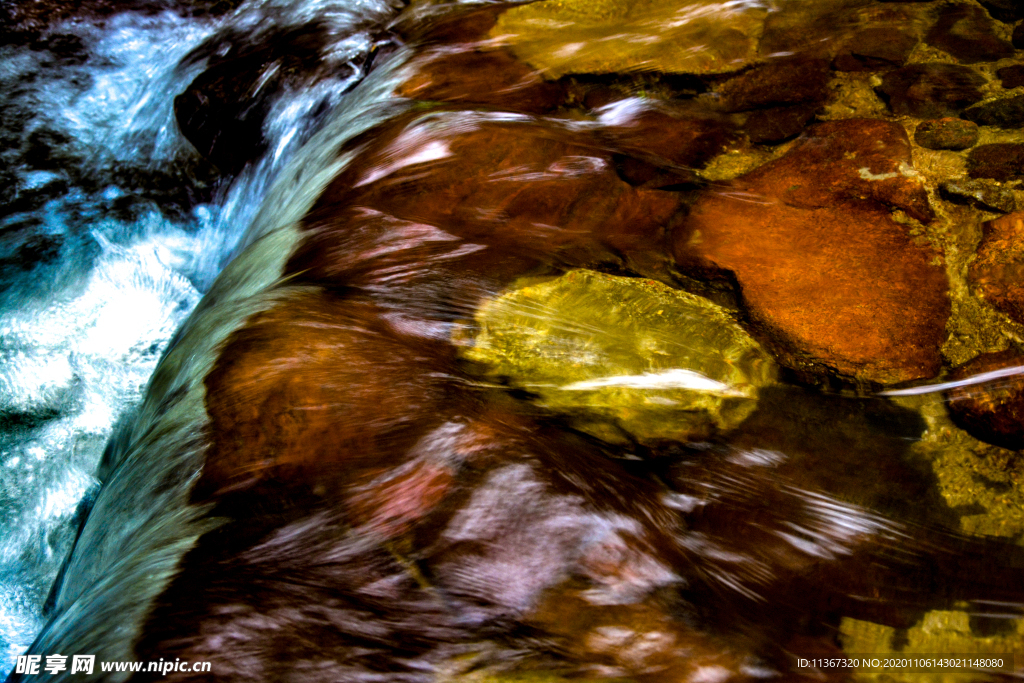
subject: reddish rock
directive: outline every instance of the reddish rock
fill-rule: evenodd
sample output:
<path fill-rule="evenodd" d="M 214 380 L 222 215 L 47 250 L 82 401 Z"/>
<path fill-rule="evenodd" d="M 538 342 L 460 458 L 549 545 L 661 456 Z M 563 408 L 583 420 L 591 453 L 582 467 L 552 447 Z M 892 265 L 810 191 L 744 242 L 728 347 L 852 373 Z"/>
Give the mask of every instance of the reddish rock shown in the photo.
<path fill-rule="evenodd" d="M 828 62 L 823 59 L 811 59 L 801 56 L 774 59 L 763 65 L 757 66 L 737 77 L 726 82 L 719 91 L 723 110 L 733 112 L 805 102 L 822 102 L 828 97 L 827 85 L 829 76 Z"/>
<path fill-rule="evenodd" d="M 979 136 L 979 129 L 977 124 L 971 121 L 950 117 L 940 119 L 923 121 L 917 126 L 914 136 L 915 142 L 921 146 L 930 149 L 944 149 L 959 150 L 966 149 L 977 143 Z"/>
<path fill-rule="evenodd" d="M 949 311 L 946 276 L 932 249 L 915 243 L 905 227 L 893 221 L 890 212 L 896 207 L 926 222 L 932 216 L 923 185 L 899 171 L 910 162 L 910 145 L 901 126 L 877 120 L 844 120 L 814 125 L 785 156 L 735 180 L 732 186 L 705 192 L 674 236 L 674 255 L 682 269 L 711 275 L 729 273 L 737 282 L 754 323 L 774 345 L 783 361 L 796 368 L 826 368 L 863 380 L 890 383 L 935 376 L 942 363 L 938 352 Z"/>
<path fill-rule="evenodd" d="M 915 36 L 894 27 L 871 27 L 857 32 L 844 44 L 839 53 L 833 61 L 833 68 L 840 71 L 871 71 L 903 65 L 918 41 Z"/>
<path fill-rule="evenodd" d="M 309 235 L 289 264 L 288 270 L 310 280 L 375 286 L 402 286 L 421 277 L 436 278 L 440 288 L 468 286 L 477 275 L 485 282 L 505 282 L 542 263 L 582 265 L 614 261 L 643 273 L 659 264 L 665 252 L 665 226 L 681 204 L 674 193 L 632 187 L 617 175 L 612 155 L 601 140 L 553 122 L 510 121 L 507 116 L 461 111 L 414 115 L 379 128 L 354 141 L 374 140 L 329 186 L 303 222 Z"/>
<path fill-rule="evenodd" d="M 982 8 L 966 4 L 951 3 L 943 6 L 936 22 L 926 36 L 926 42 L 945 51 L 963 63 L 972 63 L 992 61 L 1014 55 L 1014 46 L 995 35 L 995 23 Z"/>
<path fill-rule="evenodd" d="M 447 402 L 444 383 L 437 371 L 444 367 L 443 356 L 418 342 L 414 347 L 399 340 L 382 320 L 378 307 L 324 294 L 309 292 L 292 294 L 271 310 L 257 315 L 230 337 L 214 369 L 206 378 L 206 404 L 211 423 L 212 443 L 201 478 L 192 496 L 196 501 L 278 479 L 310 480 L 334 493 L 358 479 L 359 474 L 400 463 L 423 429 L 440 423 L 437 406 Z"/>
<path fill-rule="evenodd" d="M 1018 180 L 1024 178 L 1024 144 L 1016 143 L 994 143 L 976 146 L 968 154 L 967 165 L 969 175 L 973 178 L 988 178 L 1000 181 Z"/>
<path fill-rule="evenodd" d="M 449 49 L 429 52 L 415 60 L 411 66 L 415 73 L 397 88 L 397 95 L 414 99 L 492 106 L 511 111 L 540 114 L 552 111 L 560 105 L 565 96 L 565 88 L 557 83 L 546 82 L 536 73 L 503 50 L 484 52 L 470 49 L 453 52 Z"/>
<path fill-rule="evenodd" d="M 1000 78 L 1002 86 L 1008 89 L 1016 88 L 1024 85 L 1024 65 L 1015 65 L 1007 67 L 1001 68 L 996 71 L 997 78 Z"/>
<path fill-rule="evenodd" d="M 941 63 L 914 64 L 892 71 L 885 76 L 878 91 L 887 100 L 892 111 L 898 115 L 906 115 L 922 118 L 936 118 L 958 115 L 963 108 L 980 100 L 983 96 L 979 88 L 986 83 L 984 77 L 970 67 Z"/>
<path fill-rule="evenodd" d="M 994 377 L 983 383 L 964 386 L 945 392 L 949 413 L 954 423 L 979 440 L 1004 448 L 1015 450 L 1024 449 L 1024 356 L 1015 350 L 1011 349 L 1006 351 L 981 355 L 951 373 L 950 381 L 977 379 L 989 373 L 1010 372 L 1017 368 L 1017 373 L 1009 376 Z"/>
<path fill-rule="evenodd" d="M 1018 322 L 1024 323 L 1024 212 L 1016 212 L 983 224 L 983 237 L 976 251 L 976 259 L 969 267 L 969 279 L 976 292 L 989 302 L 1009 315 Z"/>

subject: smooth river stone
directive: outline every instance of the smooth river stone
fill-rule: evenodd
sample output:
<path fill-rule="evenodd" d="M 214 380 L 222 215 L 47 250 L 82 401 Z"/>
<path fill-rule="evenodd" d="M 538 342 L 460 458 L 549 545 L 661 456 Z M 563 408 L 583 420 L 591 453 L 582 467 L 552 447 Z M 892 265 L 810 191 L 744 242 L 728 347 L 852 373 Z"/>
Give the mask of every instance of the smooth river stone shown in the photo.
<path fill-rule="evenodd" d="M 981 355 L 952 372 L 949 380 L 956 381 L 973 378 L 978 379 L 990 373 L 996 374 L 1011 372 L 1017 367 L 1018 372 L 1009 376 L 995 377 L 984 383 L 962 386 L 945 393 L 950 416 L 956 424 L 979 440 L 1012 450 L 1024 449 L 1024 356 L 1012 349 L 1001 352 Z"/>
<path fill-rule="evenodd" d="M 480 308 L 476 317 L 478 331 L 463 356 L 486 366 L 485 374 L 536 395 L 538 404 L 567 415 L 576 428 L 611 442 L 623 442 L 626 435 L 640 443 L 702 439 L 740 424 L 756 407 L 758 391 L 774 379 L 775 367 L 767 353 L 731 317 L 710 301 L 650 280 L 615 276 L 577 269 L 555 279 L 522 281 Z"/>
<path fill-rule="evenodd" d="M 1018 322 L 1024 324 L 1024 212 L 1016 212 L 983 224 L 983 237 L 976 251 L 976 258 L 969 268 L 969 281 L 973 287 L 983 298 Z"/>
<path fill-rule="evenodd" d="M 820 371 L 827 368 L 849 377 L 886 384 L 935 376 L 941 365 L 939 350 L 950 308 L 946 275 L 937 254 L 929 246 L 915 242 L 907 227 L 894 221 L 891 212 L 895 207 L 924 222 L 932 218 L 925 191 L 910 165 L 911 151 L 905 131 L 896 124 L 877 120 L 851 119 L 820 124 L 808 130 L 784 157 L 765 165 L 723 187 L 710 189 L 698 200 L 686 222 L 674 232 L 674 256 L 682 269 L 701 275 L 735 279 L 755 325 L 775 349 L 781 361 L 799 370 Z"/>
<path fill-rule="evenodd" d="M 492 37 L 509 45 L 517 56 L 532 67 L 543 71 L 550 79 L 570 74 L 652 71 L 671 73 L 719 73 L 737 70 L 754 59 L 767 11 L 763 6 L 711 0 L 543 0 L 510 9 L 501 16 L 491 33 Z"/>

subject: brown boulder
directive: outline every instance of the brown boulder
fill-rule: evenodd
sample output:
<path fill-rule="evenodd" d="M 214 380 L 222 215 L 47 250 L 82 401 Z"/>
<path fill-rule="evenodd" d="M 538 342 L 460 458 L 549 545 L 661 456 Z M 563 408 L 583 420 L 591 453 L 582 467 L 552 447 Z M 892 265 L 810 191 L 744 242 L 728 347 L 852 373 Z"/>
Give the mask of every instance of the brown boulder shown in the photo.
<path fill-rule="evenodd" d="M 450 48 L 428 52 L 412 63 L 413 74 L 397 89 L 397 95 L 414 99 L 474 104 L 527 113 L 547 113 L 557 108 L 565 96 L 565 89 L 561 84 L 545 82 L 536 71 L 530 69 L 503 50 L 487 52 L 469 49 L 452 52 Z"/>
<path fill-rule="evenodd" d="M 371 287 L 393 287 L 434 282 L 438 288 L 431 296 L 457 296 L 464 306 L 474 305 L 464 288 L 503 284 L 542 264 L 581 266 L 597 263 L 617 263 L 638 272 L 648 272 L 666 259 L 666 225 L 681 204 L 677 194 L 633 187 L 617 175 L 612 154 L 600 138 L 551 121 L 514 120 L 503 114 L 459 111 L 415 114 L 385 125 L 352 142 L 357 147 L 371 139 L 351 165 L 330 184 L 303 222 L 308 235 L 287 268 L 307 279 Z"/>
<path fill-rule="evenodd" d="M 951 381 L 982 380 L 988 375 L 987 381 L 961 386 L 947 392 L 948 409 L 953 422 L 979 440 L 1012 450 L 1024 449 L 1024 356 L 1012 349 L 1003 352 L 984 354 L 955 370 L 950 377 Z"/>
<path fill-rule="evenodd" d="M 905 132 L 898 125 L 882 121 L 853 119 L 820 124 L 810 129 L 785 156 L 737 179 L 732 186 L 706 192 L 695 204 L 688 219 L 674 234 L 674 256 L 684 270 L 735 277 L 756 327 L 773 343 L 782 361 L 801 370 L 826 367 L 861 380 L 890 383 L 935 376 L 941 364 L 938 348 L 949 312 L 946 274 L 929 247 L 916 245 L 906 229 L 889 215 L 894 207 L 926 222 L 932 215 L 923 186 L 907 171 L 911 151 Z"/>
<path fill-rule="evenodd" d="M 1024 212 L 1016 212 L 983 224 L 983 237 L 976 252 L 976 259 L 969 268 L 969 280 L 977 293 L 1018 322 L 1024 323 Z"/>

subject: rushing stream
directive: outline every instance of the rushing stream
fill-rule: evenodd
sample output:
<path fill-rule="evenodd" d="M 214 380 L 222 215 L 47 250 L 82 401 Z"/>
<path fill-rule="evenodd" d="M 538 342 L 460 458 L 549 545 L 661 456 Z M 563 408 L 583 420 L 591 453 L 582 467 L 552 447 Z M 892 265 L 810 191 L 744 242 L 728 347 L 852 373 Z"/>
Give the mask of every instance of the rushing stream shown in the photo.
<path fill-rule="evenodd" d="M 531 3 L 358 0 L 14 3 L 3 9 L 0 73 L 0 674 L 33 680 L 23 655 L 95 654 L 98 661 L 207 660 L 217 680 L 558 680 L 576 677 L 660 681 L 920 679 L 920 672 L 798 664 L 823 657 L 973 655 L 956 680 L 1000 680 L 1024 673 L 1024 555 L 1024 288 L 1024 189 L 1024 10 L 1004 0 L 540 0 Z M 79 679 L 68 667 L 40 677 Z"/>

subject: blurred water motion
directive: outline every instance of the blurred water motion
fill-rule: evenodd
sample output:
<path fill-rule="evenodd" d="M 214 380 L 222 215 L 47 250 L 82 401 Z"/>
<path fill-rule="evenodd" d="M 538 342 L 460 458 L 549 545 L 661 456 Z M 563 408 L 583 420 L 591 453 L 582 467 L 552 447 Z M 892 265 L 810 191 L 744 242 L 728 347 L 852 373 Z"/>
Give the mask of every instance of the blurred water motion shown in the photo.
<path fill-rule="evenodd" d="M 524 3 L 258 0 L 103 8 L 86 1 L 43 18 L 26 4 L 5 11 L 12 38 L 0 47 L 4 206 L 0 221 L 0 504 L 7 531 L 0 543 L 0 647 L 9 670 L 20 653 L 94 652 L 103 660 L 210 660 L 217 679 L 403 681 L 595 678 L 651 681 L 848 680 L 847 671 L 797 668 L 796 658 L 872 650 L 1012 653 L 1024 637 L 1020 582 L 1024 465 L 1011 451 L 1024 447 L 1021 324 L 985 292 L 1016 296 L 1000 260 L 972 282 L 969 241 L 991 207 L 953 203 L 934 189 L 967 163 L 913 142 L 897 112 L 926 106 L 899 99 L 932 96 L 944 107 L 967 106 L 973 96 L 931 68 L 928 93 L 874 87 L 881 74 L 934 58 L 944 20 L 931 3 L 553 0 Z M 971 2 L 959 26 L 1007 60 L 1010 28 Z M 1014 214 L 983 233 L 1012 241 Z"/>

